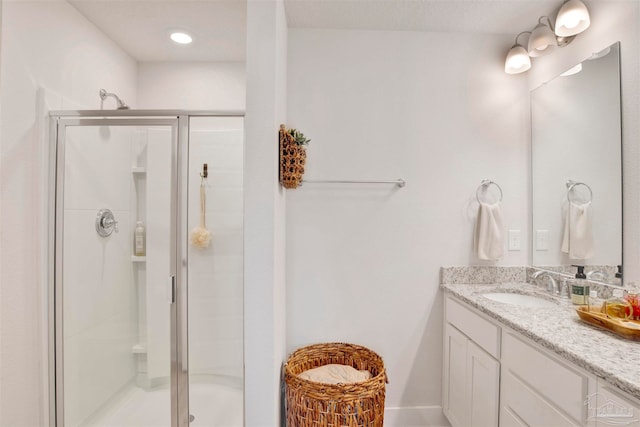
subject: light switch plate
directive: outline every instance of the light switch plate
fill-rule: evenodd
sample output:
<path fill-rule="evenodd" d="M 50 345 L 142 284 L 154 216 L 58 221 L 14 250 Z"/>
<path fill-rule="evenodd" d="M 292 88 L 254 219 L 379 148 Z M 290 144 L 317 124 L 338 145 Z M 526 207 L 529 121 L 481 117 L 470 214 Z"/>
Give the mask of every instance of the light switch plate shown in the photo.
<path fill-rule="evenodd" d="M 536 230 L 536 250 L 539 251 L 546 251 L 550 248 L 548 248 L 549 244 L 549 232 L 548 230 L 538 229 L 540 230 Z"/>
<path fill-rule="evenodd" d="M 509 251 L 519 251 L 521 248 L 521 231 L 519 230 L 509 230 L 508 235 L 509 240 L 508 245 Z"/>

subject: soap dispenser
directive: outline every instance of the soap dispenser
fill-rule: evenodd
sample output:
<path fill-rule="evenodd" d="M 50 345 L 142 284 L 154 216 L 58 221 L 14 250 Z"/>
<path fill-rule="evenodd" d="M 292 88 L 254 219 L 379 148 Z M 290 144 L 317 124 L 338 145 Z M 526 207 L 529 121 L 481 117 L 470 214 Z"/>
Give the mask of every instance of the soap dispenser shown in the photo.
<path fill-rule="evenodd" d="M 590 290 L 588 285 L 585 284 L 584 279 L 586 279 L 586 275 L 584 272 L 584 266 L 578 265 L 572 265 L 577 268 L 577 272 L 575 275 L 576 280 L 572 283 L 571 288 L 571 297 L 573 304 L 580 305 L 587 304 Z"/>

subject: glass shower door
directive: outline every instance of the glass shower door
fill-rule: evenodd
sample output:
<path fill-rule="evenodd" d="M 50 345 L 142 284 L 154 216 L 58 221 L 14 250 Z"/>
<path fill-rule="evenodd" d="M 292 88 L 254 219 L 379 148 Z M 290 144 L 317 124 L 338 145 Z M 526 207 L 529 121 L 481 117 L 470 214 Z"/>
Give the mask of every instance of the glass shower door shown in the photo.
<path fill-rule="evenodd" d="M 192 426 L 210 426 L 243 427 L 243 222 L 244 120 L 240 117 L 214 117 L 201 116 L 189 118 L 188 189 L 188 216 L 189 244 L 187 250 L 188 257 L 189 391 L 189 409 L 194 421 Z"/>
<path fill-rule="evenodd" d="M 77 426 L 177 426 L 177 385 L 176 300 L 175 278 L 177 274 L 177 211 L 178 119 L 121 119 L 59 119 L 57 144 L 55 308 L 56 326 L 56 417 L 58 426 L 72 427 Z"/>

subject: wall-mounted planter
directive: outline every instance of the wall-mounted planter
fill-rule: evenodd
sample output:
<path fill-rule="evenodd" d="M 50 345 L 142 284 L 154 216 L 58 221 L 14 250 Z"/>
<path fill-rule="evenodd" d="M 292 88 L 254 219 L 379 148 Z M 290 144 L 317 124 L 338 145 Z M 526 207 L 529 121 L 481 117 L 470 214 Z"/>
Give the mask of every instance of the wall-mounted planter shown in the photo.
<path fill-rule="evenodd" d="M 286 189 L 295 189 L 301 185 L 305 169 L 306 157 L 306 151 L 303 145 L 296 142 L 296 140 L 289 130 L 286 129 L 285 125 L 281 125 L 279 132 L 280 164 L 280 182 Z"/>

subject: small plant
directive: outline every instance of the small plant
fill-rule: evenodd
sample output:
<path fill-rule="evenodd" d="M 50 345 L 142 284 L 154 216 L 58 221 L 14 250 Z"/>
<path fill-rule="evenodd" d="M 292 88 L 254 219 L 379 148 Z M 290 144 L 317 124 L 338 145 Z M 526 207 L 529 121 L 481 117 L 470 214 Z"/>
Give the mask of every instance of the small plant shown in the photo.
<path fill-rule="evenodd" d="M 307 146 L 308 144 L 311 140 L 306 138 L 303 133 L 299 131 L 296 129 L 288 129 L 288 133 L 292 136 L 296 144 L 300 146 Z"/>

